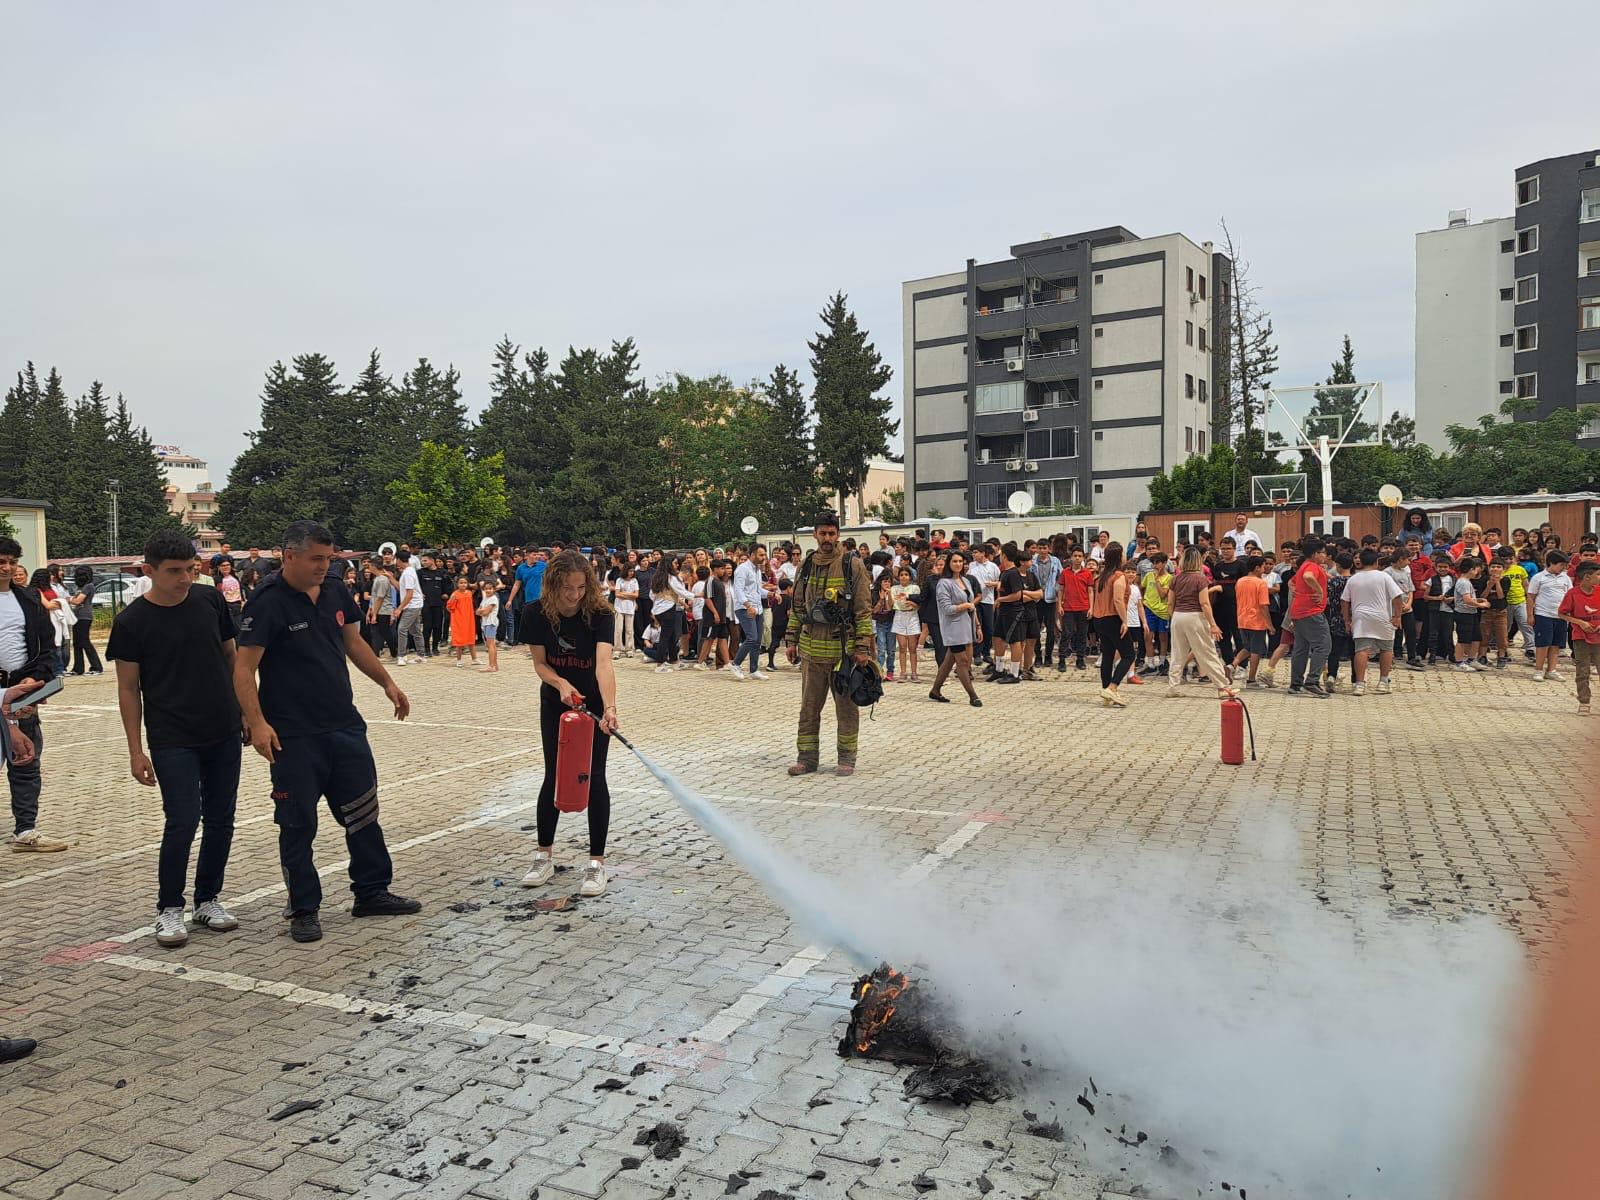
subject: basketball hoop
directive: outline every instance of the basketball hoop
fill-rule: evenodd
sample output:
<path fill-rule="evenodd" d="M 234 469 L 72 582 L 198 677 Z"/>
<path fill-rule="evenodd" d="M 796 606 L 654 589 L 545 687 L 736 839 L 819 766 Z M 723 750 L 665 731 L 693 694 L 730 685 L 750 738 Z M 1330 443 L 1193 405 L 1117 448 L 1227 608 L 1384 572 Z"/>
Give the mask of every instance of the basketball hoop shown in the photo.
<path fill-rule="evenodd" d="M 1271 502 L 1273 509 L 1283 509 L 1287 507 L 1288 502 L 1286 497 L 1281 495 L 1273 495 Z"/>

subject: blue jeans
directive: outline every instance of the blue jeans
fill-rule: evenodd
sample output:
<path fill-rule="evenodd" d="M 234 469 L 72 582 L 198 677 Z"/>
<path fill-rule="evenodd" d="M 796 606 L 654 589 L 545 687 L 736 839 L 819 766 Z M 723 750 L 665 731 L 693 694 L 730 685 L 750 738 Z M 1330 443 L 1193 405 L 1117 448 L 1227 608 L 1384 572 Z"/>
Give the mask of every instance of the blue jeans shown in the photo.
<path fill-rule="evenodd" d="M 386 891 L 392 881 L 392 862 L 379 824 L 376 769 L 364 726 L 316 734 L 281 737 L 282 746 L 270 768 L 275 821 L 279 827 L 280 862 L 288 889 L 288 910 L 293 913 L 316 913 L 322 901 L 321 883 L 312 859 L 320 803 L 324 796 L 337 823 L 344 829 L 352 891 L 358 900 Z"/>
<path fill-rule="evenodd" d="M 896 663 L 896 640 L 893 630 L 893 622 L 875 622 L 876 646 L 879 660 L 885 675 L 893 675 Z"/>
<path fill-rule="evenodd" d="M 742 610 L 737 613 L 741 637 L 739 647 L 734 660 L 737 665 L 748 656 L 749 662 L 749 671 L 753 672 L 760 668 L 760 656 L 762 651 L 761 630 L 761 616 L 759 612 L 753 616 Z"/>
<path fill-rule="evenodd" d="M 208 745 L 150 751 L 162 799 L 165 821 L 158 861 L 158 910 L 185 906 L 184 888 L 192 845 L 197 830 L 204 826 L 195 871 L 194 904 L 217 898 L 221 891 L 233 836 L 242 746 L 237 734 Z"/>

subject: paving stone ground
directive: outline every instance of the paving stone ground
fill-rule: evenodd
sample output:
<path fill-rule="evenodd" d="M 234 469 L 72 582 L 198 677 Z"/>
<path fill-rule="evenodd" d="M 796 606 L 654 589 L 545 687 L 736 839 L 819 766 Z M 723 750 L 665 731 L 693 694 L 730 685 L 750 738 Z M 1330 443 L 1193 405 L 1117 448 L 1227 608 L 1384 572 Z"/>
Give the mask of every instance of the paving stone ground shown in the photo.
<path fill-rule="evenodd" d="M 959 1108 L 908 1103 L 899 1068 L 836 1057 L 852 970 L 841 956 L 805 957 L 806 938 L 627 755 L 613 756 L 612 891 L 558 912 L 528 906 L 576 891 L 570 872 L 545 893 L 522 892 L 538 778 L 535 684 L 525 657 L 508 652 L 498 677 L 427 664 L 396 673 L 413 698 L 413 720 L 392 722 L 375 688 L 356 679 L 381 774 L 382 822 L 396 859 L 396 888 L 426 902 L 416 918 L 352 921 L 341 868 L 328 874 L 322 943 L 296 946 L 280 930 L 281 891 L 265 764 L 247 755 L 227 891 L 244 927 L 163 951 L 150 936 L 160 801 L 127 776 L 112 679 L 77 680 L 47 709 L 43 830 L 74 843 L 66 855 L 0 857 L 0 1031 L 41 1039 L 33 1059 L 0 1067 L 0 1194 L 19 1197 L 476 1197 L 487 1200 L 720 1196 L 745 1171 L 743 1196 L 908 1197 L 923 1172 L 946 1195 L 976 1195 L 983 1174 L 997 1197 L 1095 1197 L 1108 1186 L 1065 1145 L 1028 1135 L 1019 1101 Z M 896 684 L 863 732 L 860 774 L 789 779 L 798 676 L 744 683 L 694 672 L 661 674 L 619 662 L 625 728 L 655 759 L 782 846 L 821 860 L 864 835 L 882 844 L 893 871 L 930 869 L 970 893 L 998 885 L 1009 862 L 1107 845 L 1201 848 L 1223 873 L 1247 857 L 1240 826 L 1268 809 L 1292 816 L 1304 847 L 1302 882 L 1335 909 L 1376 900 L 1428 919 L 1470 909 L 1494 913 L 1537 955 L 1567 912 L 1562 875 L 1572 860 L 1587 802 L 1564 786 L 1523 787 L 1495 756 L 1515 745 L 1523 762 L 1564 763 L 1593 736 L 1565 684 L 1535 685 L 1522 668 L 1480 676 L 1397 674 L 1395 695 L 1321 701 L 1250 695 L 1260 759 L 1233 769 L 1217 762 L 1217 711 L 1198 689 L 1130 688 L 1127 711 L 1100 708 L 1089 675 L 985 691 L 986 707 L 929 704 L 922 688 Z M 975 787 L 984 763 L 1056 763 L 1059 786 Z M 675 1119 L 689 1138 L 680 1157 L 659 1161 L 633 1142 L 637 1129 Z M 582 821 L 563 821 L 557 860 L 582 865 Z M 337 868 L 343 847 L 325 820 L 318 865 Z M 268 1119 L 299 1099 L 318 1106 L 278 1121 Z M 1144 762 L 1164 763 L 1166 786 L 1152 787 Z M 1427 759 L 1479 767 L 1424 771 L 1415 752 Z"/>

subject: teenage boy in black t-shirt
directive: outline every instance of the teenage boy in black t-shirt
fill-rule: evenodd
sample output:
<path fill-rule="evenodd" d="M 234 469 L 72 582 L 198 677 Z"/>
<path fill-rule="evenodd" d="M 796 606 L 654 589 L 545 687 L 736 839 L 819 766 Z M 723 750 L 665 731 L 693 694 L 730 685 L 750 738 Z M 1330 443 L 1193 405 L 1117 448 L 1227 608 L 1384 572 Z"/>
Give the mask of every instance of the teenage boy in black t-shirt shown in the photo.
<path fill-rule="evenodd" d="M 203 827 L 194 881 L 194 922 L 216 931 L 234 930 L 239 923 L 219 901 L 233 834 L 241 757 L 240 716 L 232 685 L 235 627 L 229 609 L 216 588 L 192 586 L 192 543 L 181 533 L 156 533 L 145 545 L 143 572 L 152 586 L 115 617 L 107 654 L 116 663 L 119 708 L 128 746 L 131 774 L 142 786 L 160 786 L 165 821 L 159 857 L 156 938 L 162 946 L 182 946 L 188 938 L 184 917 L 184 883 L 196 829 Z M 147 755 L 141 738 L 141 714 L 150 749 Z"/>

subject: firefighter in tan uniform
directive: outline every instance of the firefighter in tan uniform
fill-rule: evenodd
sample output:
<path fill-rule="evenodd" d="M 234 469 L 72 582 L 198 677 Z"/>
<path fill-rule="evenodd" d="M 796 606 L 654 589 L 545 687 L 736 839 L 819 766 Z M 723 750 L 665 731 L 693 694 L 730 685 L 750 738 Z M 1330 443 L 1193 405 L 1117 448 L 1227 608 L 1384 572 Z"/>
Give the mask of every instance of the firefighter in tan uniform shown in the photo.
<path fill-rule="evenodd" d="M 850 656 L 863 665 L 873 662 L 875 642 L 871 610 L 871 580 L 865 564 L 856 555 L 847 553 L 840 544 L 838 518 L 825 513 L 813 525 L 818 548 L 805 558 L 796 576 L 785 642 L 787 660 L 801 664 L 802 696 L 797 743 L 798 760 L 787 769 L 791 777 L 814 772 L 819 768 L 820 725 L 823 706 L 832 692 L 837 718 L 837 775 L 853 775 L 858 750 L 859 707 L 847 696 L 831 688 L 832 673 Z"/>

